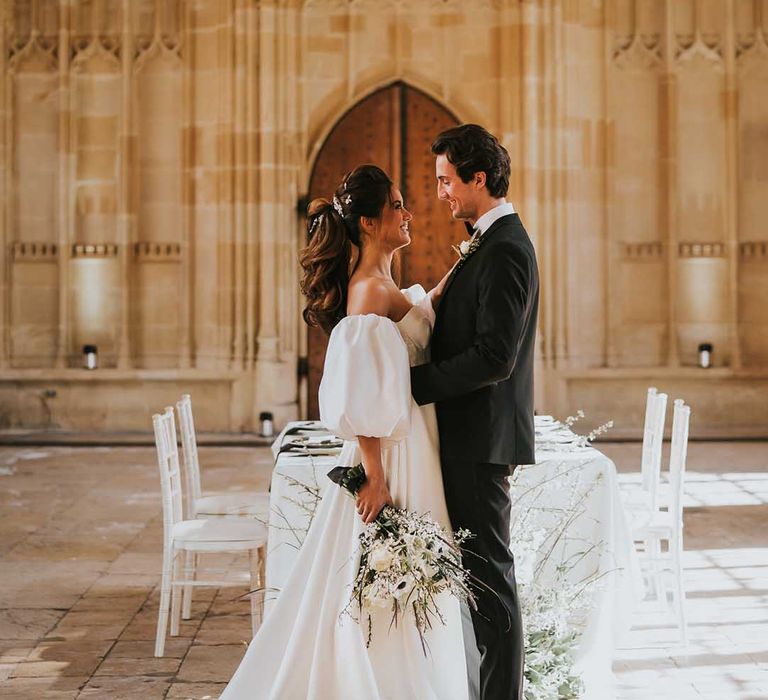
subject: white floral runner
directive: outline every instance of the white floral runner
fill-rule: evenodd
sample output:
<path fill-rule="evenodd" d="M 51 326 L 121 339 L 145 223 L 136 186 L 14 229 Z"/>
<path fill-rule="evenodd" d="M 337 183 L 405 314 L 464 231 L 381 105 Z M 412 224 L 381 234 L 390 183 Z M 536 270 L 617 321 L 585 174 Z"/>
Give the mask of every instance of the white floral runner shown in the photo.
<path fill-rule="evenodd" d="M 538 464 L 519 468 L 511 482 L 513 509 L 511 536 L 520 593 L 528 625 L 563 625 L 580 633 L 575 647 L 576 667 L 586 686 L 585 698 L 611 698 L 611 666 L 614 649 L 628 625 L 634 605 L 642 593 L 638 564 L 618 489 L 615 464 L 596 449 L 581 447 L 574 434 L 549 417 L 536 417 Z M 325 475 L 337 464 L 338 444 L 318 423 L 290 423 L 272 446 L 276 459 L 272 478 L 267 567 L 267 612 L 287 577 L 310 524 L 315 507 L 327 488 L 336 488 Z"/>

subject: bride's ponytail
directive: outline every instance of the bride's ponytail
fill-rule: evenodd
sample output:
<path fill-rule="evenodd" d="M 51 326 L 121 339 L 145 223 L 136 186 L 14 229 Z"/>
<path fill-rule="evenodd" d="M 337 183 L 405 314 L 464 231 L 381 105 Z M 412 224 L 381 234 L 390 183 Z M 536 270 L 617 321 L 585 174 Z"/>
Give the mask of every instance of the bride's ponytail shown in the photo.
<path fill-rule="evenodd" d="M 352 252 L 352 244 L 342 217 L 334 208 L 332 203 L 324 199 L 315 199 L 310 203 L 307 222 L 309 244 L 300 254 L 300 263 L 304 271 L 301 283 L 301 290 L 307 299 L 307 305 L 303 312 L 303 318 L 308 325 L 321 327 L 328 334 L 345 313 Z"/>
<path fill-rule="evenodd" d="M 321 327 L 328 335 L 346 313 L 347 296 L 353 253 L 362 246 L 360 223 L 360 216 L 375 218 L 380 216 L 385 204 L 391 200 L 392 181 L 381 169 L 373 165 L 362 165 L 347 175 L 331 201 L 316 198 L 309 205 L 307 222 L 308 246 L 300 252 L 300 261 L 303 271 L 300 287 L 308 302 L 302 316 L 308 325 Z"/>

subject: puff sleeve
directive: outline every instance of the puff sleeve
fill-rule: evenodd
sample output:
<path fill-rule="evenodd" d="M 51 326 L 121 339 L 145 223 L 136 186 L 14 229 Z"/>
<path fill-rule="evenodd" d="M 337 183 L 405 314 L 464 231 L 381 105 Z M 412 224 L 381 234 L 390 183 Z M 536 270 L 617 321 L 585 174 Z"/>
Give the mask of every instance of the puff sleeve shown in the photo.
<path fill-rule="evenodd" d="M 319 393 L 320 419 L 324 426 L 338 436 L 347 440 L 355 440 L 357 436 L 386 438 L 394 440 L 405 438 L 410 431 L 410 415 L 412 403 L 410 388 L 410 372 L 407 348 L 395 324 L 389 319 L 373 314 L 347 316 L 337 324 L 330 336 Z"/>
<path fill-rule="evenodd" d="M 420 284 L 415 284 L 408 288 L 400 290 L 411 304 L 420 308 L 424 316 L 429 322 L 430 328 L 434 327 L 435 317 L 435 312 L 432 304 L 432 300 L 430 296 Z"/>

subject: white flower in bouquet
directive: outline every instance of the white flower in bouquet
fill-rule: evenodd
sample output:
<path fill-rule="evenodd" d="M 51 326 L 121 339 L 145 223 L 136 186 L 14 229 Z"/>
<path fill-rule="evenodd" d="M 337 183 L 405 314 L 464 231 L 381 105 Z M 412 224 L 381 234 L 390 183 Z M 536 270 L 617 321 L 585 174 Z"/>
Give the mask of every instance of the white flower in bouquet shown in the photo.
<path fill-rule="evenodd" d="M 371 549 L 369 556 L 369 563 L 372 569 L 381 572 L 389 570 L 394 560 L 395 555 L 391 548 L 385 543 L 378 544 Z"/>
<path fill-rule="evenodd" d="M 423 558 L 418 562 L 418 566 L 423 575 L 428 579 L 432 578 L 438 574 L 440 569 L 428 560 Z"/>
<path fill-rule="evenodd" d="M 365 587 L 363 597 L 367 605 L 373 608 L 380 608 L 385 609 L 389 607 L 390 603 L 391 593 L 387 585 L 382 581 L 374 581 L 373 583 Z"/>
<path fill-rule="evenodd" d="M 393 595 L 395 599 L 400 600 L 404 597 L 408 597 L 412 591 L 416 582 L 414 577 L 410 574 L 404 574 L 397 583 L 394 590 Z"/>

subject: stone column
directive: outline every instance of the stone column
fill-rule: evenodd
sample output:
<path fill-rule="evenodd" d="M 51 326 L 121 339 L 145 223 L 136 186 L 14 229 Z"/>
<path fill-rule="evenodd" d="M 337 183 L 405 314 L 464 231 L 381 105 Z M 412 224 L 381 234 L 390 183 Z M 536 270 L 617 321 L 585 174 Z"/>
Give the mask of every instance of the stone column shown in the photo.
<path fill-rule="evenodd" d="M 243 0 L 235 0 L 232 10 L 231 26 L 232 30 L 232 49 L 230 55 L 232 62 L 232 136 L 232 238 L 233 272 L 233 337 L 231 363 L 232 369 L 243 370 L 246 332 L 245 305 L 245 284 L 247 224 L 246 201 L 247 172 L 249 165 L 244 139 L 246 127 L 246 102 L 247 94 L 246 47 L 247 27 L 244 22 L 247 9 Z"/>
<path fill-rule="evenodd" d="M 58 151 L 59 157 L 58 206 L 59 318 L 58 347 L 56 363 L 57 368 L 66 368 L 70 334 L 69 321 L 69 273 L 73 222 L 71 212 L 70 199 L 71 171 L 73 159 L 70 136 L 72 108 L 71 100 L 70 57 L 70 42 L 73 6 L 73 0 L 60 0 L 59 46 L 59 111 Z"/>
<path fill-rule="evenodd" d="M 259 247 L 258 271 L 259 283 L 259 320 L 257 354 L 258 361 L 267 362 L 277 361 L 277 316 L 273 299 L 276 292 L 275 225 L 277 221 L 278 191 L 278 158 L 277 147 L 279 125 L 278 120 L 279 98 L 281 78 L 277 63 L 277 50 L 278 38 L 277 16 L 279 11 L 274 0 L 266 0 L 261 3 L 259 13 L 259 107 L 260 151 L 258 196 L 259 206 L 258 225 Z"/>
<path fill-rule="evenodd" d="M 244 3 L 238 16 L 242 18 L 245 29 L 244 36 L 245 53 L 244 60 L 245 116 L 241 145 L 245 153 L 244 196 L 242 206 L 244 211 L 245 233 L 245 352 L 245 367 L 252 372 L 256 361 L 257 308 L 258 296 L 258 276 L 257 272 L 258 258 L 257 220 L 258 212 L 258 180 L 256 171 L 259 157 L 258 144 L 258 119 L 259 115 L 258 76 L 259 67 L 258 44 L 259 17 L 258 8 L 251 3 Z"/>
<path fill-rule="evenodd" d="M 6 42 L 11 16 L 11 9 L 8 3 L 1 3 L 0 8 L 0 369 L 6 367 L 8 362 L 7 329 L 8 306 L 10 293 L 8 269 L 6 254 L 9 239 L 7 229 L 7 203 L 9 195 L 8 182 L 9 165 L 8 160 L 8 116 L 9 108 L 7 104 L 7 53 Z"/>
<path fill-rule="evenodd" d="M 522 3 L 521 34 L 521 156 L 520 209 L 525 215 L 526 226 L 533 234 L 536 244 L 540 275 L 541 297 L 539 316 L 539 326 L 541 335 L 540 350 L 545 370 L 554 365 L 554 314 L 552 293 L 553 273 L 550 258 L 550 236 L 546 207 L 542 205 L 544 198 L 545 172 L 543 168 L 545 123 L 544 118 L 545 88 L 543 59 L 544 21 L 542 3 L 538 0 Z"/>
<path fill-rule="evenodd" d="M 736 42 L 735 13 L 733 0 L 726 0 L 726 19 L 724 49 L 725 79 L 724 112 L 726 132 L 726 164 L 725 183 L 726 191 L 724 199 L 726 211 L 725 226 L 726 254 L 728 258 L 730 322 L 731 364 L 732 369 L 740 369 L 742 365 L 739 332 L 739 304 L 738 300 L 739 286 L 738 186 L 738 98 L 736 56 L 737 51 Z"/>
<path fill-rule="evenodd" d="M 217 50 L 216 79 L 218 90 L 217 139 L 218 154 L 216 172 L 217 193 L 218 263 L 217 269 L 218 295 L 218 323 L 219 367 L 233 367 L 235 350 L 234 325 L 234 288 L 235 283 L 234 264 L 233 201 L 233 89 L 233 45 L 234 41 L 233 12 L 233 0 L 226 0 L 218 4 Z"/>
<path fill-rule="evenodd" d="M 554 285 L 555 301 L 555 362 L 558 367 L 568 366 L 568 337 L 567 314 L 570 305 L 568 298 L 568 254 L 569 246 L 566 217 L 567 210 L 566 191 L 567 174 L 566 155 L 567 133 L 565 119 L 565 72 L 567 55 L 565 48 L 566 26 L 563 15 L 563 3 L 557 2 L 549 5 L 547 13 L 547 36 L 549 45 L 546 63 L 549 114 L 547 120 L 549 129 L 550 153 L 547 166 L 550 175 L 548 179 L 548 195 L 543 205 L 552 209 L 553 248 L 550 254 L 554 257 L 555 273 Z"/>
<path fill-rule="evenodd" d="M 193 255 L 194 195 L 193 152 L 194 143 L 193 118 L 193 104 L 191 49 L 193 35 L 190 3 L 186 2 L 181 5 L 180 34 L 182 85 L 181 162 L 181 253 L 179 265 L 180 285 L 180 315 L 179 332 L 180 344 L 178 361 L 180 369 L 186 369 L 192 367 L 193 319 L 192 314 L 194 285 L 192 259 Z"/>
<path fill-rule="evenodd" d="M 257 271 L 258 283 L 258 319 L 256 352 L 254 414 L 267 406 L 278 412 L 276 416 L 278 422 L 295 415 L 296 393 L 295 338 L 287 338 L 295 333 L 295 321 L 285 318 L 295 308 L 296 288 L 295 256 L 296 208 L 298 190 L 296 181 L 299 163 L 297 130 L 292 125 L 297 119 L 298 77 L 295 59 L 298 20 L 296 3 L 277 3 L 273 0 L 264 0 L 259 6 L 258 59 L 258 101 L 259 149 L 256 228 L 258 239 Z M 292 351 L 284 353 L 289 345 Z"/>
<path fill-rule="evenodd" d="M 661 119 L 660 132 L 663 136 L 661 145 L 662 157 L 662 191 L 667 193 L 662 204 L 665 226 L 662 232 L 667 246 L 669 342 L 667 364 L 672 367 L 679 367 L 679 356 L 677 330 L 677 286 L 676 281 L 678 265 L 677 206 L 678 193 L 677 188 L 677 88 L 674 64 L 676 42 L 674 26 L 674 9 L 672 0 L 665 0 L 665 16 L 664 65 L 660 88 L 661 94 Z"/>
<path fill-rule="evenodd" d="M 132 243 L 131 226 L 135 213 L 130 210 L 130 198 L 131 176 L 134 160 L 132 151 L 135 140 L 132 133 L 133 37 L 131 23 L 131 13 L 130 0 L 123 0 L 122 5 L 123 22 L 121 36 L 122 49 L 121 54 L 121 106 L 118 138 L 119 168 L 117 200 L 117 232 L 118 258 L 120 269 L 120 322 L 117 353 L 117 367 L 122 370 L 132 366 L 129 329 L 131 314 L 131 281 L 130 269 L 132 254 L 131 247 Z"/>
<path fill-rule="evenodd" d="M 192 256 L 189 274 L 193 326 L 192 333 L 196 367 L 203 369 L 220 369 L 228 359 L 227 344 L 221 327 L 227 324 L 224 303 L 228 299 L 221 259 L 226 254 L 228 238 L 225 211 L 219 202 L 223 195 L 220 165 L 227 142 L 225 130 L 221 125 L 220 105 L 226 93 L 224 75 L 219 70 L 219 62 L 227 55 L 220 46 L 229 15 L 222 3 L 212 3 L 205 0 L 189 0 L 189 30 L 185 61 L 188 65 L 191 109 L 186 135 L 190 156 L 188 194 L 184 204 L 190 224 L 190 252 Z"/>
<path fill-rule="evenodd" d="M 605 361 L 607 296 L 605 259 L 607 255 L 605 166 L 604 157 L 606 102 L 605 25 L 604 10 L 601 3 L 563 3 L 556 5 L 553 18 L 554 44 L 556 131 L 554 202 L 556 246 L 558 258 L 558 314 L 556 352 L 561 366 L 573 369 L 604 366 Z"/>

